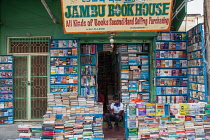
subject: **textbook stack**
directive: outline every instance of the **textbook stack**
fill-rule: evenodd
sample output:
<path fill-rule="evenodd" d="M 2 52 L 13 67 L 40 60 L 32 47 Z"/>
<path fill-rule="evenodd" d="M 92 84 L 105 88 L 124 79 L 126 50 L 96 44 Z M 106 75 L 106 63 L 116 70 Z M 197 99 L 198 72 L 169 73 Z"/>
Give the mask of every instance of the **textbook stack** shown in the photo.
<path fill-rule="evenodd" d="M 83 138 L 91 138 L 93 134 L 93 116 L 86 116 L 84 117 L 83 130 Z"/>
<path fill-rule="evenodd" d="M 210 135 L 210 124 L 209 109 L 209 105 L 203 102 L 198 103 L 185 103 L 165 105 L 164 104 L 146 103 L 128 104 L 127 106 L 126 123 L 127 127 L 126 128 L 126 134 L 128 139 L 181 139 L 209 139 Z M 164 111 L 169 110 L 166 112 Z M 206 109 L 206 114 L 205 112 Z"/>
<path fill-rule="evenodd" d="M 22 125 L 18 125 L 18 129 L 17 129 L 19 133 L 19 138 L 31 138 L 32 134 L 30 131 L 29 125 L 30 126 L 29 124 L 20 124 Z"/>
<path fill-rule="evenodd" d="M 44 120 L 42 124 L 42 138 L 45 139 L 53 139 L 54 131 L 54 127 L 56 118 L 55 115 L 50 114 L 46 114 L 42 117 L 44 117 Z M 51 109 L 47 109 L 47 112 L 51 112 L 49 110 Z"/>
<path fill-rule="evenodd" d="M 103 104 L 98 102 L 95 102 L 93 98 L 91 96 L 85 97 L 80 97 L 77 93 L 65 92 L 63 93 L 54 93 L 48 94 L 48 105 L 46 114 L 43 116 L 44 120 L 42 128 L 43 129 L 42 136 L 43 139 L 60 139 L 62 140 L 68 138 L 68 139 L 81 138 L 81 139 L 86 138 L 93 138 L 91 137 L 99 138 L 103 138 L 102 125 L 102 121 L 98 121 L 102 118 L 103 110 Z M 101 117 L 97 118 L 98 114 L 100 116 L 101 114 Z"/>
<path fill-rule="evenodd" d="M 42 136 L 42 124 L 20 124 L 22 125 L 18 125 L 18 129 L 17 129 L 19 133 L 19 138 L 29 138 L 27 139 L 31 138 L 32 140 L 32 138 L 36 139 L 40 139 Z"/>
<path fill-rule="evenodd" d="M 42 124 L 41 123 L 39 124 L 34 124 L 28 127 L 30 128 L 32 134 L 31 138 L 41 138 L 42 134 Z"/>
<path fill-rule="evenodd" d="M 102 118 L 96 118 L 96 119 L 93 124 L 93 133 L 94 131 L 93 136 L 95 138 L 103 138 L 104 137 L 103 132 L 103 122 Z"/>

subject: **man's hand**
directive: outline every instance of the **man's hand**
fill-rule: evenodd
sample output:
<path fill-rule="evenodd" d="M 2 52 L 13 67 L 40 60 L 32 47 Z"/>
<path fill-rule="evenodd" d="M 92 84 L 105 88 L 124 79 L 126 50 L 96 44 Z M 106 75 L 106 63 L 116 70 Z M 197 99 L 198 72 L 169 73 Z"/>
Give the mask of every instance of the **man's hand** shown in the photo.
<path fill-rule="evenodd" d="M 110 114 L 114 114 L 114 109 L 110 109 Z"/>

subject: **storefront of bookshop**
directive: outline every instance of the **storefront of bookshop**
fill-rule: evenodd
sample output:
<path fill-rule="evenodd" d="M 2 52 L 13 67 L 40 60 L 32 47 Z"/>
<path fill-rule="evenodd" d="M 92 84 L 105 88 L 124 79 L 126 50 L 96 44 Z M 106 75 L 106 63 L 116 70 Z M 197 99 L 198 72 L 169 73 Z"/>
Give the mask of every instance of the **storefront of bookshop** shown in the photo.
<path fill-rule="evenodd" d="M 56 119 L 61 119 L 62 115 L 79 116 L 90 114 L 95 118 L 102 118 L 102 114 L 106 112 L 108 106 L 113 100 L 113 96 L 118 95 L 123 103 L 127 103 L 131 100 L 137 101 L 138 99 L 151 104 L 147 104 L 148 110 L 156 108 L 160 111 L 159 116 L 170 114 L 162 110 L 169 108 L 170 103 L 181 103 L 202 101 L 206 102 L 206 94 L 207 92 L 205 68 L 203 50 L 203 42 L 201 24 L 189 32 L 191 36 L 185 32 L 176 32 L 181 24 L 185 14 L 185 5 L 184 0 L 169 0 L 131 1 L 127 0 L 123 1 L 107 1 L 103 0 L 89 1 L 64 1 L 47 0 L 35 1 L 20 0 L 18 1 L 1 1 L 0 38 L 0 53 L 1 55 L 2 73 L 6 70 L 11 72 L 12 76 L 6 77 L 14 82 L 4 81 L 5 77 L 0 78 L 2 91 L 6 90 L 8 87 L 12 87 L 12 91 L 7 91 L 3 92 L 6 96 L 13 95 L 11 101 L 13 107 L 7 105 L 3 102 L 1 108 L 9 108 L 12 113 L 10 117 L 2 117 L 1 122 L 6 122 L 10 119 L 17 121 L 38 121 L 43 120 L 43 114 L 57 114 L 53 117 L 44 117 L 44 121 L 52 121 Z M 139 114 L 130 114 L 133 108 L 142 108 L 141 104 L 128 105 L 124 118 L 125 121 L 132 122 L 134 118 L 127 116 L 144 116 Z M 133 129 L 125 129 L 126 137 L 135 138 L 138 131 L 137 124 L 124 123 L 124 126 Z M 104 104 L 94 103 L 93 99 Z M 11 69 L 5 69 L 12 64 Z M 156 106 L 155 102 L 162 105 Z M 204 104 L 199 104 L 200 109 Z M 192 42 L 187 44 L 187 40 Z M 193 98 L 188 99 L 189 95 Z M 187 85 L 190 80 L 191 84 Z"/>

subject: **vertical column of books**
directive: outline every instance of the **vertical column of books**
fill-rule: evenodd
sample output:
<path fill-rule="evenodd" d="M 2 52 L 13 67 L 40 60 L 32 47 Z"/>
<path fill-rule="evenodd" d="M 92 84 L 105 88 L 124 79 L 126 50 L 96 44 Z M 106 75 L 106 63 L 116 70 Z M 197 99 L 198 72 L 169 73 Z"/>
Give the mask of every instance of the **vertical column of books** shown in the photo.
<path fill-rule="evenodd" d="M 14 104 L 13 99 L 13 56 L 5 55 L 1 55 L 0 58 L 0 125 L 5 124 L 11 124 L 14 122 L 13 111 L 14 113 L 13 102 Z"/>
<path fill-rule="evenodd" d="M 186 102 L 187 100 L 187 84 L 188 80 L 187 75 L 187 58 L 186 37 L 186 32 L 159 32 L 157 37 L 156 44 L 156 84 L 157 102 L 160 103 L 175 103 Z"/>
<path fill-rule="evenodd" d="M 68 92 L 77 93 L 78 91 L 78 67 L 77 44 L 77 40 L 75 39 L 53 39 L 51 40 L 50 53 L 50 62 L 51 68 L 50 73 L 51 71 L 50 80 L 50 92 L 53 93 L 57 93 Z"/>
<path fill-rule="evenodd" d="M 196 102 L 203 101 L 207 102 L 208 101 L 207 92 L 206 66 L 205 59 L 206 55 L 205 53 L 205 49 L 203 35 L 202 24 L 199 24 L 188 31 L 188 65 L 189 85 L 189 95 L 191 98 L 190 102 Z"/>
<path fill-rule="evenodd" d="M 81 45 L 81 52 L 80 56 L 81 66 L 81 95 L 84 96 L 92 98 L 95 98 L 97 94 L 97 75 L 97 67 L 96 69 L 97 61 L 96 48 L 96 44 L 87 44 L 89 45 L 84 44 L 86 45 Z"/>
<path fill-rule="evenodd" d="M 120 60 L 120 72 L 121 88 L 121 92 L 122 102 L 125 103 L 133 99 L 137 98 L 141 100 L 149 101 L 150 88 L 149 79 L 149 59 L 148 55 L 149 49 L 149 44 L 121 44 L 117 46 L 119 47 L 118 48 Z"/>

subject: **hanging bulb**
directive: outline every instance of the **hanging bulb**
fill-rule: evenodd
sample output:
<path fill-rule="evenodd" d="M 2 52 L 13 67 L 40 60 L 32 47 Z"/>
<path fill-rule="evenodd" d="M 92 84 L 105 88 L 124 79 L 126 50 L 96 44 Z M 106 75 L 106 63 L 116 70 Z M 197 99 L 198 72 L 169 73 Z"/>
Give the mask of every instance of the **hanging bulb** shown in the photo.
<path fill-rule="evenodd" d="M 110 38 L 110 43 L 113 44 L 114 43 L 114 39 L 112 38 Z"/>
<path fill-rule="evenodd" d="M 113 46 L 115 45 L 111 44 L 112 49 L 115 47 Z"/>

